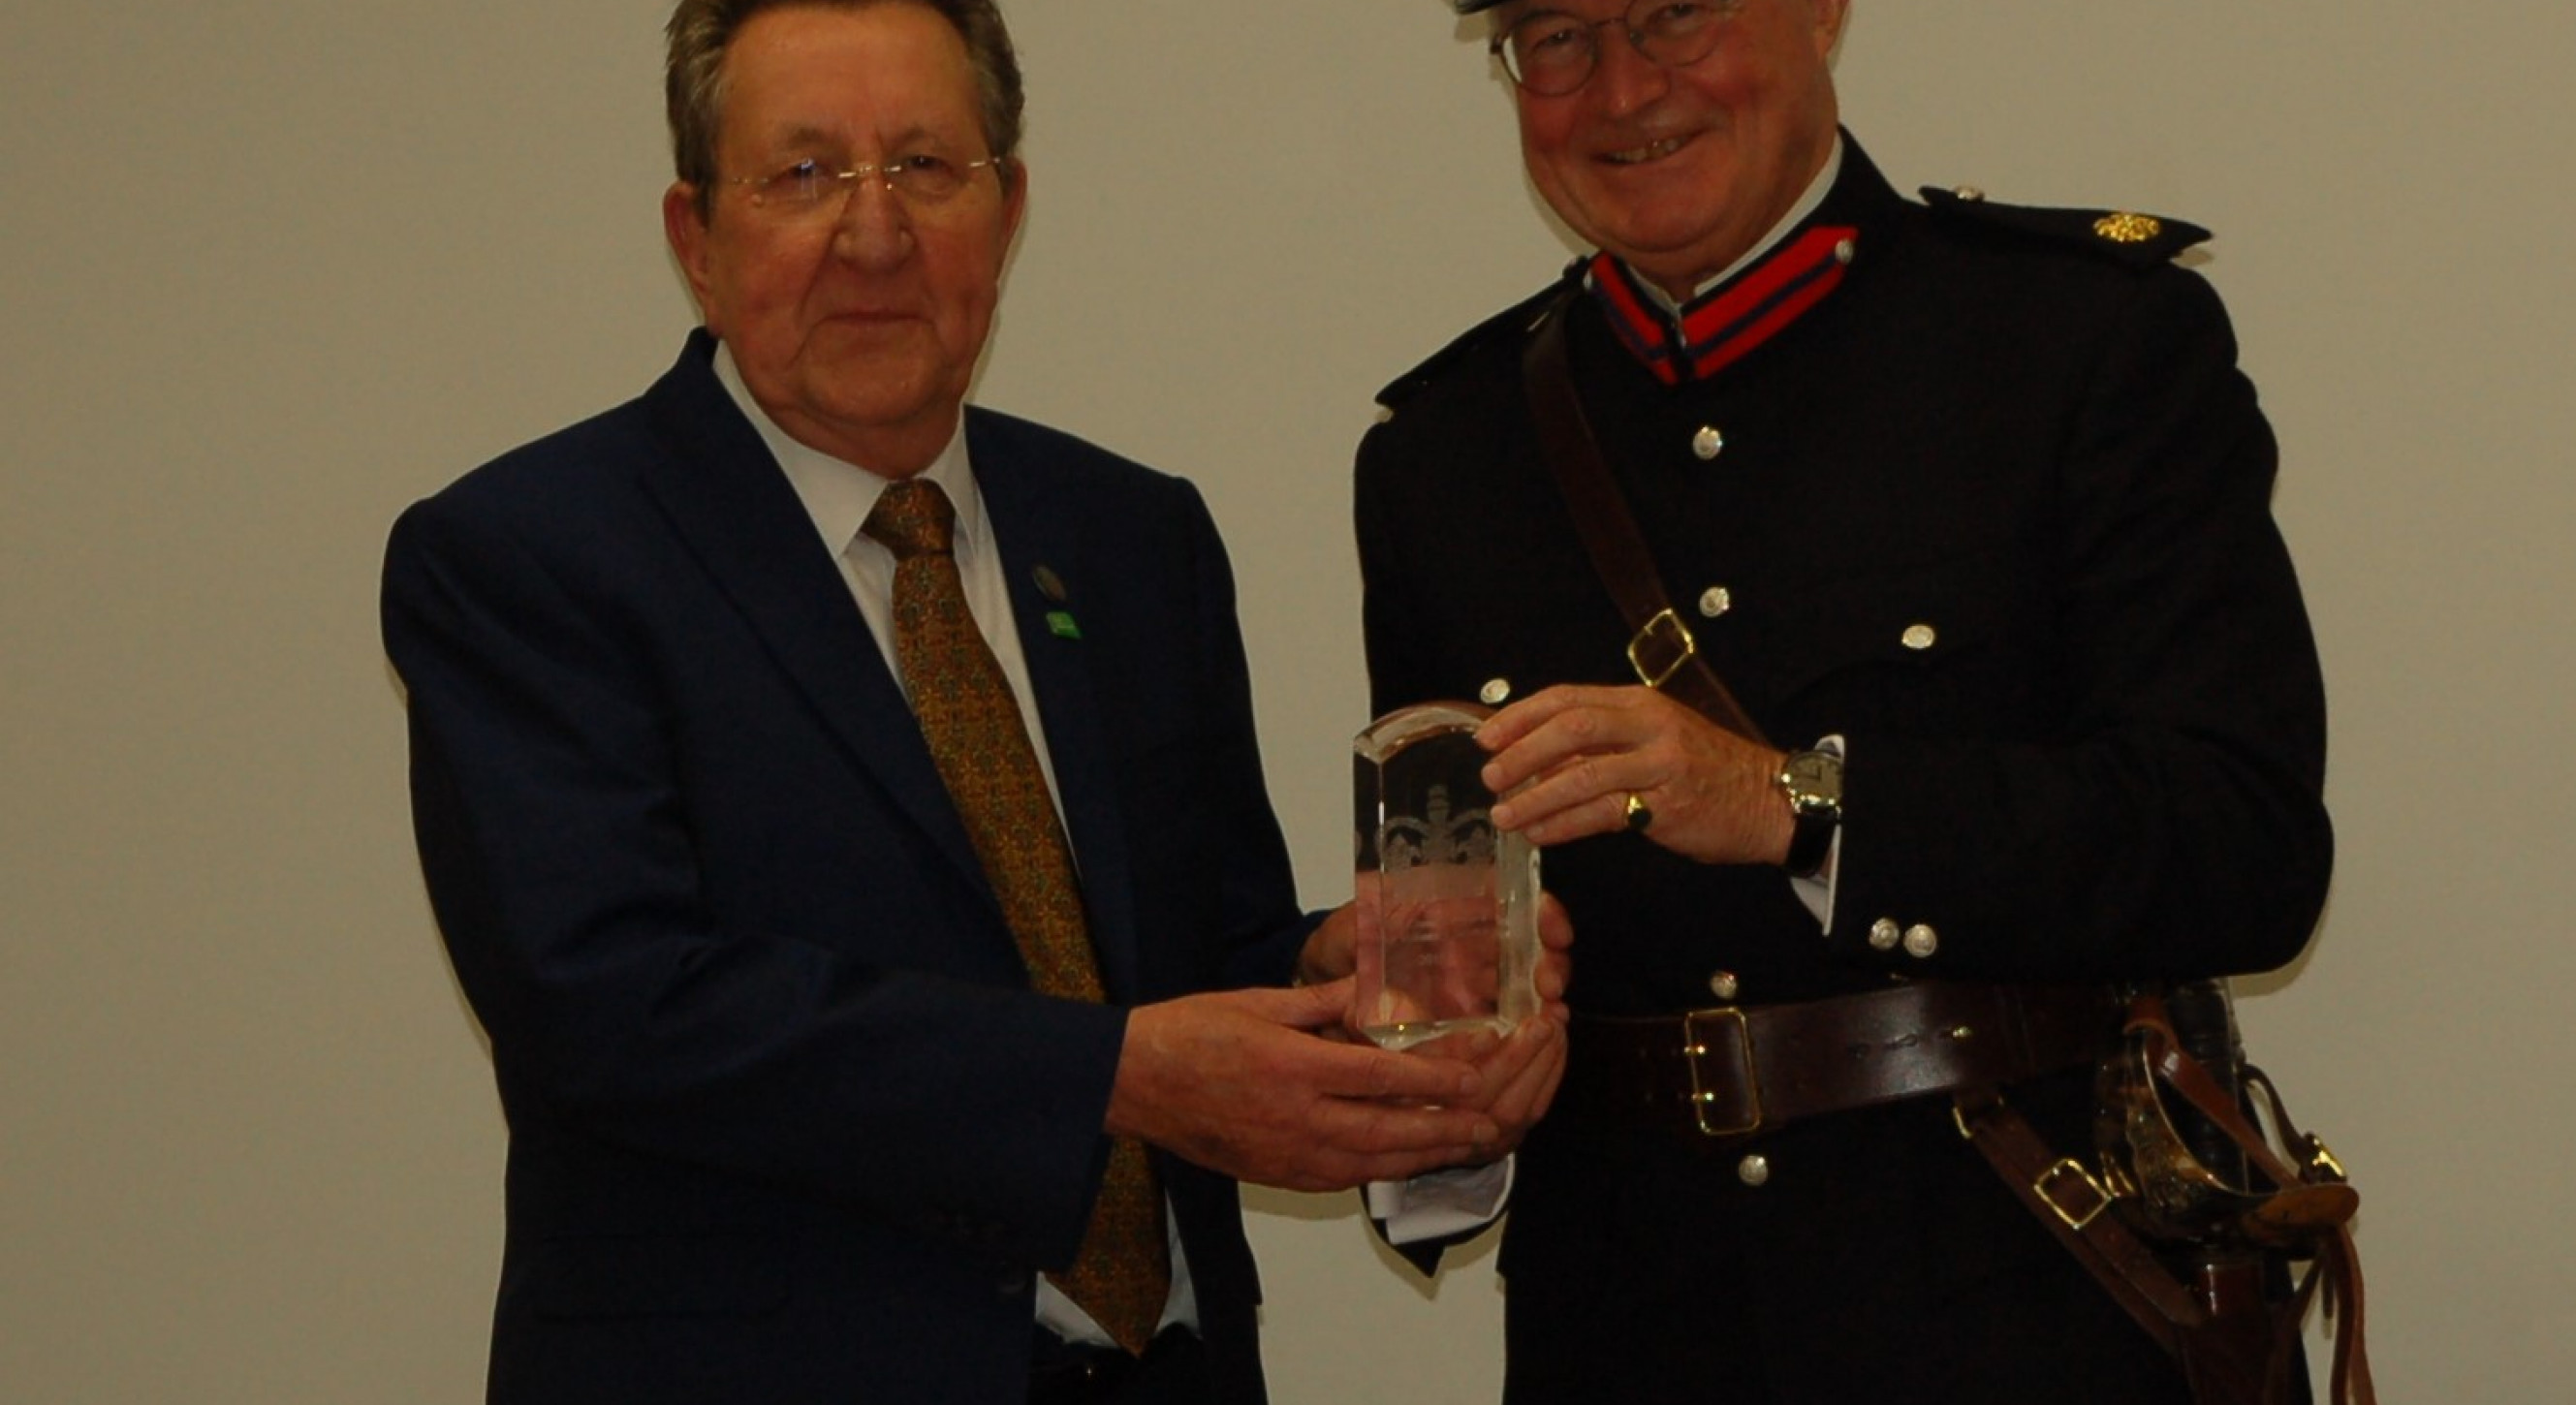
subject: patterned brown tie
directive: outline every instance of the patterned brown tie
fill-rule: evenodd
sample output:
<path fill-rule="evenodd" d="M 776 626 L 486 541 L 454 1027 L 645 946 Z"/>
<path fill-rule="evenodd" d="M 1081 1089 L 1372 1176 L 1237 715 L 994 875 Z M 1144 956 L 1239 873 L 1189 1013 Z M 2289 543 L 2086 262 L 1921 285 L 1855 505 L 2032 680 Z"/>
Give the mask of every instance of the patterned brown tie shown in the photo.
<path fill-rule="evenodd" d="M 887 487 L 862 529 L 897 557 L 893 597 L 897 656 L 918 723 L 1031 973 L 1034 988 L 1046 995 L 1099 1002 L 1104 996 L 1065 837 L 1012 691 L 966 604 L 952 548 L 953 507 L 938 485 L 913 478 Z M 1114 1138 L 1103 1186 L 1073 1269 L 1049 1277 L 1125 1349 L 1140 1353 L 1156 1332 L 1171 1282 L 1160 1189 L 1141 1143 Z"/>

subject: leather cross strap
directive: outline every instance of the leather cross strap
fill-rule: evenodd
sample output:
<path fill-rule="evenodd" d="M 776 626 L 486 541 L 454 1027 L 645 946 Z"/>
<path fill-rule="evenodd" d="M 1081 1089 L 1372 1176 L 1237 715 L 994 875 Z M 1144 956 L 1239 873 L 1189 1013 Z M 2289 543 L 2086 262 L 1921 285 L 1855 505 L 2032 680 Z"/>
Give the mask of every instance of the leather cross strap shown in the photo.
<path fill-rule="evenodd" d="M 1621 1018 L 1575 1015 L 1569 1027 L 1567 1063 L 1551 1115 L 1568 1120 L 1660 1131 L 1720 1142 L 1808 1118 L 1901 1100 L 2023 1080 L 2094 1061 L 2116 1027 L 2118 1008 L 2099 988 L 2015 986 L 1920 980 L 1856 995 L 1783 1005 L 1714 1008 L 1676 1016 Z"/>
<path fill-rule="evenodd" d="M 1543 309 L 1524 346 L 1523 375 L 1543 455 L 1555 476 L 1593 566 L 1633 632 L 1627 653 L 1642 684 L 1665 690 L 1721 726 L 1761 745 L 1770 745 L 1763 732 L 1697 650 L 1696 639 L 1666 597 L 1643 537 L 1601 454 L 1572 383 L 1564 327 L 1581 288 L 1571 283 Z"/>

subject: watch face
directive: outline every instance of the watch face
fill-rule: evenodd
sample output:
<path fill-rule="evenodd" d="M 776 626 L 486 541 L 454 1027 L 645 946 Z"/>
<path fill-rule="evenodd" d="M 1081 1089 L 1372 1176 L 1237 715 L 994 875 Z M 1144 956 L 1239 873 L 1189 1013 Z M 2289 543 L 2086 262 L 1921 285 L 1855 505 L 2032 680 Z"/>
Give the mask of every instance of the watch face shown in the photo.
<path fill-rule="evenodd" d="M 1842 792 L 1842 760 L 1828 752 L 1807 751 L 1791 755 L 1785 764 L 1782 778 L 1794 808 L 1803 814 L 1812 811 L 1838 813 Z"/>

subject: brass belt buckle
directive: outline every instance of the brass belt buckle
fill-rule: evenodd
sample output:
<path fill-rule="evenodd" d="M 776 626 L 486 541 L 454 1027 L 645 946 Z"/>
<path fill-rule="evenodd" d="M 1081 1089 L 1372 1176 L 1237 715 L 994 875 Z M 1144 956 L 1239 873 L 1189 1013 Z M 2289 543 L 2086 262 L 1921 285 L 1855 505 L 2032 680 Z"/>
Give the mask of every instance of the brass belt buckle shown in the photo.
<path fill-rule="evenodd" d="M 2032 1184 L 2033 1193 L 2055 1213 L 2070 1229 L 2080 1232 L 2114 1202 L 2115 1197 L 2083 1164 L 2071 1158 L 2063 1158 L 2048 1168 Z M 2061 1201 L 2060 1193 L 2072 1185 L 2079 1185 L 2093 1197 L 2092 1205 L 2077 1212 Z"/>
<path fill-rule="evenodd" d="M 1748 1022 L 1740 1009 L 1733 1006 L 1684 1014 L 1684 1051 L 1690 1075 L 1692 1111 L 1701 1135 L 1718 1138 L 1748 1134 L 1760 1128 L 1763 1118 L 1759 1084 Z M 1701 1076 L 1700 1059 L 1711 1051 L 1709 1038 L 1701 1032 L 1701 1021 L 1722 1021 L 1732 1023 L 1733 1041 L 1742 1067 L 1748 1107 L 1748 1118 L 1739 1125 L 1712 1125 L 1710 1110 L 1717 1097 Z"/>
<path fill-rule="evenodd" d="M 1695 638 L 1673 609 L 1667 607 L 1652 618 L 1632 638 L 1627 647 L 1626 654 L 1634 672 L 1647 687 L 1658 689 L 1696 653 Z M 1671 651 L 1670 658 L 1659 668 L 1651 668 L 1645 658 L 1648 647 L 1659 643 Z"/>

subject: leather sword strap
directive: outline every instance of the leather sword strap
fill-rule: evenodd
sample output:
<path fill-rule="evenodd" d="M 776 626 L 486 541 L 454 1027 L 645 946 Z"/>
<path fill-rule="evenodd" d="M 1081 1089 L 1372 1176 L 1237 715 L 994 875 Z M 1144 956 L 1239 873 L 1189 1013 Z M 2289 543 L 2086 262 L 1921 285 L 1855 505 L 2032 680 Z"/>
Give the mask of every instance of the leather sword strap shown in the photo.
<path fill-rule="evenodd" d="M 2003 1182 L 2150 1336 L 2170 1354 L 2180 1357 L 2184 1334 L 2208 1325 L 2209 1313 L 2159 1262 L 2152 1252 L 2110 1212 L 2115 1197 L 2078 1162 L 2058 1156 L 1990 1087 L 1964 1091 L 1955 1105 L 1961 1131 L 1996 1170 Z"/>
<path fill-rule="evenodd" d="M 1631 629 L 1629 660 L 1646 686 L 1661 688 L 1723 727 L 1759 744 L 1770 745 L 1759 727 L 1698 652 L 1695 638 L 1669 603 L 1642 535 L 1601 454 L 1573 386 L 1564 329 L 1581 289 L 1572 283 L 1543 310 L 1524 346 L 1523 375 L 1540 444 L 1595 569 Z"/>
<path fill-rule="evenodd" d="M 2261 1259 L 2252 1253 L 2199 1261 L 2180 1275 L 2114 1213 L 2114 1193 L 2076 1160 L 2057 1156 L 2026 1122 L 1989 1089 L 1961 1096 L 1956 1109 L 1960 1127 L 2015 1195 L 2127 1313 L 2177 1362 L 2198 1405 L 2298 1405 L 2288 1370 L 2310 1294 L 2303 1288 L 2285 1309 L 2265 1303 Z M 2347 1385 L 2345 1357 L 2338 1353 L 2330 1399 L 2341 1405 L 2373 1405 L 2365 1362 L 2357 1394 Z"/>
<path fill-rule="evenodd" d="M 2093 1062 L 2117 1028 L 2118 1006 L 2099 988 L 1917 981 L 1859 994 L 1798 1003 L 1635 1018 L 1574 1015 L 1569 1027 L 1567 1064 L 1551 1115 L 1569 1121 L 1661 1131 L 1719 1142 L 1809 1118 L 1906 1099 L 2010 1083 Z"/>
<path fill-rule="evenodd" d="M 2376 1405 L 2375 1387 L 2364 1341 L 2365 1299 L 2362 1273 L 2349 1219 L 2359 1203 L 2322 1143 L 2297 1131 L 2276 1088 L 2260 1070 L 2248 1066 L 2241 1072 L 2247 1085 L 2264 1096 L 2273 1126 L 2289 1145 L 2304 1144 L 2315 1159 L 2305 1166 L 2293 1164 L 2201 1062 L 2192 1056 L 2173 1027 L 2162 1001 L 2141 1000 L 2132 1006 L 2124 1031 L 2143 1042 L 2146 1058 L 2158 1078 L 2244 1152 L 2252 1168 L 2278 1190 L 2331 1188 L 2340 1194 L 2340 1210 L 2306 1247 L 2313 1261 L 2296 1286 L 2290 1310 L 2279 1315 L 2285 1337 L 2273 1354 L 2296 1350 L 2297 1333 L 2311 1301 L 2322 1292 L 2334 1323 L 2328 1400 L 2338 1405 Z"/>
<path fill-rule="evenodd" d="M 2338 1405 L 2374 1405 L 2377 1399 L 2363 1340 L 2363 1287 L 2345 1199 L 2338 1219 L 2315 1231 L 2306 1251 L 2313 1259 L 2285 1304 L 2267 1301 L 2260 1255 L 2242 1240 L 2158 1252 L 2128 1227 L 2114 1208 L 2118 1196 L 2137 1194 L 2135 1187 L 2109 1185 L 2078 1160 L 2057 1155 L 1993 1088 L 1962 1091 L 1954 1102 L 1959 1127 L 2013 1193 L 2130 1316 L 2176 1359 L 2202 1405 L 2293 1405 L 2289 1364 L 2301 1349 L 2300 1328 L 2316 1295 L 2325 1293 L 2335 1321 L 2328 1399 Z M 2306 1141 L 2323 1165 L 2293 1166 L 2176 1038 L 2159 1002 L 2142 1000 L 2131 1008 L 2125 1031 L 2143 1038 L 2149 1061 L 2166 1084 L 2242 1148 L 2257 1171 L 2277 1188 L 2342 1186 L 2340 1169 L 2314 1140 L 2298 1136 L 2268 1079 L 2249 1069 L 2249 1078 L 2270 1100 L 2273 1125 L 2292 1142 Z"/>

